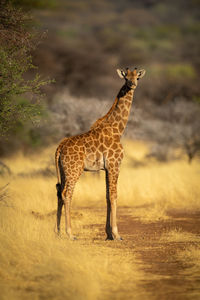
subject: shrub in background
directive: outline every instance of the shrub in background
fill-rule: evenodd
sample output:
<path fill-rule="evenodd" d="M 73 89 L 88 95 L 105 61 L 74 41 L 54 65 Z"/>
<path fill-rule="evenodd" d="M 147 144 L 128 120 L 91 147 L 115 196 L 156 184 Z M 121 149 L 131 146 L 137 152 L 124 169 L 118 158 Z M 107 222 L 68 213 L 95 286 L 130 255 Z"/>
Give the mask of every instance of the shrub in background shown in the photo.
<path fill-rule="evenodd" d="M 30 53 L 34 50 L 38 43 L 38 37 L 36 33 L 34 33 L 30 26 L 31 24 L 31 18 L 20 9 L 12 6 L 8 1 L 2 1 L 0 5 L 0 88 L 0 137 L 2 142 L 9 136 L 13 136 L 23 128 L 28 128 L 33 126 L 33 124 L 38 123 L 44 113 L 44 109 L 41 104 L 42 93 L 40 88 L 50 82 L 42 79 L 39 75 L 33 72 L 36 67 L 32 64 L 32 57 Z M 32 79 L 26 79 L 25 74 L 32 69 Z"/>

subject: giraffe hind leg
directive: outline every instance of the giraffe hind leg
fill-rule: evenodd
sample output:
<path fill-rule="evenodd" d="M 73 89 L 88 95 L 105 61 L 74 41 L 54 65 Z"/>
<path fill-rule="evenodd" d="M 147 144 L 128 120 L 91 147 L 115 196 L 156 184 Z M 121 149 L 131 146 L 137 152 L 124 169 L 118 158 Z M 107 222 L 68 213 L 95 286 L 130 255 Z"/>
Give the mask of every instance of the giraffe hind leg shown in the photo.
<path fill-rule="evenodd" d="M 57 205 L 57 232 L 59 235 L 60 231 L 60 224 L 62 212 L 62 208 L 64 204 L 63 198 L 62 195 L 63 190 L 64 186 L 64 183 L 66 179 L 65 175 L 61 162 L 60 158 L 59 156 L 58 164 L 60 175 L 61 183 L 58 182 L 56 185 L 57 193 L 58 204 Z"/>
<path fill-rule="evenodd" d="M 70 172 L 68 171 L 65 172 L 65 179 L 62 191 L 62 197 L 64 205 L 65 213 L 65 226 L 66 232 L 70 240 L 76 240 L 76 237 L 72 234 L 71 221 L 71 204 L 73 193 L 75 186 L 75 185 L 78 180 L 80 176 L 83 171 L 84 167 L 83 160 L 82 163 L 75 164 L 70 170 Z"/>

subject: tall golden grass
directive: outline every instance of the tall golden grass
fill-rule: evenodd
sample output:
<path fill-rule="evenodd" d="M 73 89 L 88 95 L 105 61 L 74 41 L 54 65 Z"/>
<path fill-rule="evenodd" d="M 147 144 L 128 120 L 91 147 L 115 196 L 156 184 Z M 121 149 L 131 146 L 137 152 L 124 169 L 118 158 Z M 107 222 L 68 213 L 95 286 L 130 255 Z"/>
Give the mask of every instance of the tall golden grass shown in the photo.
<path fill-rule="evenodd" d="M 46 168 L 54 170 L 53 160 L 55 147 L 51 147 L 41 152 L 27 156 L 20 153 L 4 161 L 11 169 L 13 175 L 5 175 L 1 179 L 1 187 L 10 182 L 7 200 L 0 202 L 0 281 L 1 299 L 113 299 L 150 299 L 148 294 L 139 283 L 147 279 L 147 275 L 140 269 L 138 260 L 132 251 L 131 255 L 128 249 L 108 247 L 103 239 L 96 239 L 92 238 L 99 233 L 98 228 L 90 228 L 85 226 L 99 223 L 104 224 L 105 218 L 101 215 L 95 215 L 91 212 L 80 212 L 84 207 L 99 208 L 105 207 L 105 185 L 103 171 L 99 176 L 88 173 L 83 174 L 77 184 L 73 200 L 72 211 L 73 216 L 72 221 L 75 233 L 81 238 L 75 242 L 71 242 L 62 234 L 60 238 L 54 232 L 56 218 L 55 213 L 57 203 L 55 185 L 57 180 L 55 176 L 43 176 L 39 171 Z M 159 163 L 152 160 L 147 161 L 143 159 L 149 146 L 138 142 L 124 141 L 125 151 L 125 159 L 122 164 L 118 187 L 119 195 L 118 206 L 128 206 L 133 216 L 144 222 L 154 222 L 158 220 L 168 218 L 167 211 L 172 210 L 185 210 L 189 211 L 200 210 L 200 186 L 199 182 L 200 166 L 198 160 L 189 166 L 185 160 L 174 161 L 169 163 Z M 136 160 L 138 168 L 132 167 Z M 64 223 L 62 219 L 62 233 L 64 230 Z M 170 235 L 175 238 L 176 232 Z M 197 250 L 192 250 L 197 256 Z"/>

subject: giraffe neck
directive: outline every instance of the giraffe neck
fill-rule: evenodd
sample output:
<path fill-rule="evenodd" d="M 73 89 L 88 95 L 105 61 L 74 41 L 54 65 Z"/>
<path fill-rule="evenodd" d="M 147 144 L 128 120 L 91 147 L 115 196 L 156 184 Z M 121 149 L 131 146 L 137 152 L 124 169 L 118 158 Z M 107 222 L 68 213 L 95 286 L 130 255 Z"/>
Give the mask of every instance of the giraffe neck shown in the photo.
<path fill-rule="evenodd" d="M 113 128 L 113 132 L 115 135 L 119 135 L 120 138 L 122 135 L 127 124 L 130 111 L 132 104 L 134 92 L 134 90 L 130 88 L 125 84 L 120 90 L 112 108 L 107 115 L 106 122 L 108 124 Z"/>
<path fill-rule="evenodd" d="M 98 127 L 102 125 L 107 119 L 111 113 L 114 109 L 118 101 L 118 98 L 116 98 L 113 104 L 107 114 L 100 118 L 95 121 L 96 122 L 92 124 L 91 129 L 97 128 Z"/>

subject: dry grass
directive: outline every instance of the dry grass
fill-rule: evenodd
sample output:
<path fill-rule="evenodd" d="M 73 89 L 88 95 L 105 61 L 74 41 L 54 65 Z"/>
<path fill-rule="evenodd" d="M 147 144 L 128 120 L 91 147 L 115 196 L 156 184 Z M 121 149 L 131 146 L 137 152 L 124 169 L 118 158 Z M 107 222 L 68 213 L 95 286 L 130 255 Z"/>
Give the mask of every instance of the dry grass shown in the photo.
<path fill-rule="evenodd" d="M 0 218 L 0 281 L 1 299 L 114 299 L 154 299 L 140 284 L 149 278 L 140 267 L 141 262 L 133 250 L 118 245 L 114 242 L 113 247 L 109 247 L 98 227 L 89 226 L 95 224 L 104 224 L 106 216 L 96 215 L 91 211 L 80 211 L 84 207 L 92 207 L 105 208 L 105 191 L 104 174 L 96 175 L 88 173 L 83 175 L 77 184 L 73 201 L 73 225 L 75 233 L 79 235 L 79 240 L 73 243 L 67 240 L 63 233 L 59 239 L 54 232 L 55 220 L 56 199 L 55 184 L 57 179 L 53 176 L 44 177 L 37 171 L 47 168 L 54 168 L 52 163 L 55 149 L 52 147 L 39 154 L 24 157 L 21 153 L 4 161 L 10 167 L 12 174 L 1 178 L 1 187 L 9 182 L 9 198 L 1 203 Z M 132 216 L 144 223 L 168 219 L 168 210 L 200 211 L 200 189 L 199 180 L 200 168 L 196 161 L 190 166 L 184 161 L 176 161 L 166 164 L 158 163 L 154 161 L 144 162 L 143 158 L 147 150 L 147 146 L 141 143 L 136 143 L 125 141 L 125 159 L 122 165 L 119 182 L 119 206 L 128 206 Z M 194 241 L 194 237 L 180 230 L 165 233 L 162 238 L 169 241 L 180 240 Z M 199 248 L 192 248 L 179 255 L 180 259 L 184 259 L 184 255 L 194 262 L 199 259 Z M 132 168 L 132 162 L 141 162 L 137 168 Z M 199 240 L 195 236 L 195 241 Z"/>
<path fill-rule="evenodd" d="M 173 230 L 171 230 L 167 232 L 161 237 L 161 241 L 164 242 L 196 242 L 200 242 L 200 236 L 196 235 L 186 231 L 184 231 L 180 228 L 176 228 Z"/>
<path fill-rule="evenodd" d="M 195 272 L 193 273 L 197 273 L 197 271 L 200 277 L 200 261 L 199 257 L 200 253 L 200 247 L 196 245 L 195 246 L 193 245 L 184 250 L 179 252 L 178 255 L 179 259 L 180 259 L 189 265 L 190 265 L 190 268 L 195 269 Z M 188 270 L 190 271 L 192 270 Z"/>
<path fill-rule="evenodd" d="M 1 264 L 0 271 L 2 299 L 112 299 L 111 295 L 115 293 L 120 287 L 119 299 L 121 298 L 126 282 L 126 293 L 132 293 L 132 288 L 136 288 L 137 282 L 143 277 L 143 272 L 139 270 L 136 259 L 132 257 L 131 262 L 129 256 L 123 251 L 117 251 L 113 249 L 108 249 L 104 246 L 105 242 L 102 240 L 101 250 L 98 244 L 91 243 L 90 247 L 86 244 L 83 239 L 75 243 L 69 241 L 63 236 L 59 239 L 54 232 L 55 215 L 46 215 L 46 217 L 40 218 L 30 212 L 35 207 L 34 200 L 39 204 L 39 198 L 43 194 L 36 195 L 28 199 L 23 192 L 22 194 L 24 205 L 17 191 L 15 195 L 16 207 L 13 200 L 11 206 L 5 206 L 1 207 L 0 231 L 0 256 Z M 89 224 L 94 220 L 91 217 L 86 215 L 83 221 Z M 81 230 L 80 222 L 76 219 L 75 224 L 75 230 Z M 44 216 L 44 212 L 49 210 L 41 207 L 39 215 Z M 130 282 L 129 277 L 130 275 L 134 277 L 134 282 Z M 120 265 L 120 277 L 118 271 Z M 140 293 L 140 288 L 136 293 Z M 26 202 L 30 201 L 30 205 Z M 118 299 L 117 295 L 114 299 Z"/>
<path fill-rule="evenodd" d="M 187 278 L 190 283 L 190 299 L 199 299 L 200 295 L 200 287 L 199 283 L 200 273 L 200 258 L 199 260 L 200 254 L 200 244 L 195 244 L 197 245 L 192 245 L 188 247 L 184 250 L 178 252 L 176 258 L 177 259 L 181 262 L 184 267 L 183 275 Z"/>

